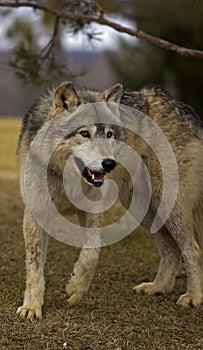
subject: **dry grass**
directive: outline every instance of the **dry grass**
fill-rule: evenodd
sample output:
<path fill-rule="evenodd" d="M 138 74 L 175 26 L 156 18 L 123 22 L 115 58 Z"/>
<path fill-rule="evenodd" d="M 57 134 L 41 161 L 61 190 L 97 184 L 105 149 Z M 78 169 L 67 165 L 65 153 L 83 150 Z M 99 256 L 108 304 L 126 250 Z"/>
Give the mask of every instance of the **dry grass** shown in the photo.
<path fill-rule="evenodd" d="M 51 239 L 47 257 L 46 280 L 47 287 L 43 320 L 39 322 L 19 319 L 15 312 L 18 306 L 22 303 L 25 277 L 24 258 L 24 244 L 21 231 L 21 226 L 23 206 L 20 198 L 17 179 L 2 174 L 17 174 L 15 152 L 19 121 L 0 121 L 1 162 L 0 192 L 1 198 L 0 233 L 0 289 L 1 293 L 0 304 L 0 349 L 18 350 L 58 350 L 62 349 L 75 350 L 128 350 L 198 350 L 203 349 L 203 307 L 198 307 L 194 309 L 181 309 L 175 303 L 180 293 L 184 292 L 186 282 L 184 277 L 178 278 L 173 294 L 165 296 L 153 297 L 138 296 L 133 294 L 132 287 L 143 280 L 152 280 L 157 268 L 159 257 L 152 237 L 140 230 L 118 243 L 103 249 L 99 266 L 90 291 L 79 306 L 69 309 L 67 303 L 64 288 L 78 253 L 78 249 L 69 247 Z"/>
<path fill-rule="evenodd" d="M 17 178 L 17 169 L 16 148 L 18 138 L 19 130 L 21 122 L 20 118 L 1 118 L 0 121 L 0 178 Z"/>

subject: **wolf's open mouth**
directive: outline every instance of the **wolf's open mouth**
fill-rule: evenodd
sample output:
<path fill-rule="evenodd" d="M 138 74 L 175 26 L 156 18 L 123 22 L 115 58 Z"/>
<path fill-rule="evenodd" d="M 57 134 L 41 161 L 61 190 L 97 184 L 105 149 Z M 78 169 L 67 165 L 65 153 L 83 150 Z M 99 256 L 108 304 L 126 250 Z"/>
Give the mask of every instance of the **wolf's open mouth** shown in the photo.
<path fill-rule="evenodd" d="M 105 173 L 103 173 L 97 172 L 92 170 L 87 167 L 85 167 L 82 173 L 83 177 L 85 178 L 87 182 L 97 187 L 99 187 L 103 184 L 104 180 L 104 177 Z"/>
<path fill-rule="evenodd" d="M 104 171 L 100 172 L 89 169 L 91 168 L 85 167 L 85 166 L 83 162 L 80 158 L 76 157 L 74 158 L 76 163 L 76 164 L 81 172 L 84 179 L 90 184 L 96 186 L 94 187 L 99 187 L 103 184 L 104 180 L 105 173 Z"/>

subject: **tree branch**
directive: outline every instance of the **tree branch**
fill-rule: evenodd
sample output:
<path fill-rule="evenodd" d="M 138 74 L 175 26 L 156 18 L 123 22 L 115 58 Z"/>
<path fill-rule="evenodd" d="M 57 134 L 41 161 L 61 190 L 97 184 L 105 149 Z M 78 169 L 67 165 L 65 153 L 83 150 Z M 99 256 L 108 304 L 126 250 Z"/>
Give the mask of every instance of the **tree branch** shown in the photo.
<path fill-rule="evenodd" d="M 147 33 L 139 30 L 134 30 L 130 28 L 121 25 L 108 19 L 104 15 L 100 13 L 99 16 L 85 15 L 86 14 L 63 13 L 62 11 L 56 10 L 50 8 L 35 2 L 31 1 L 21 1 L 9 2 L 5 1 L 0 3 L 0 7 L 17 8 L 23 7 L 27 7 L 46 12 L 55 17 L 59 19 L 76 20 L 82 20 L 86 22 L 94 22 L 103 25 L 107 26 L 121 33 L 125 33 L 131 36 L 144 40 L 153 45 L 176 53 L 183 57 L 187 57 L 194 58 L 203 59 L 203 51 L 199 50 L 191 49 L 177 45 L 169 41 L 158 38 Z"/>
<path fill-rule="evenodd" d="M 57 39 L 59 26 L 60 19 L 57 15 L 55 18 L 55 19 L 53 31 L 52 36 L 50 40 L 46 46 L 47 47 L 44 47 L 42 51 L 43 51 L 41 57 L 42 60 L 46 60 L 48 58 L 54 47 Z"/>

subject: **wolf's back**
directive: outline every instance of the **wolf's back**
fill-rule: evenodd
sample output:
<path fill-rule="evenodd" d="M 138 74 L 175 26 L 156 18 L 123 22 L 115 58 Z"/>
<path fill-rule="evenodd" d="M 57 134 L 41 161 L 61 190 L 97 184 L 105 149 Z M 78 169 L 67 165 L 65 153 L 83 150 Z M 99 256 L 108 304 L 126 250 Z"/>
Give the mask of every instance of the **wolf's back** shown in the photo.
<path fill-rule="evenodd" d="M 46 121 L 53 102 L 54 93 L 54 89 L 50 89 L 36 99 L 30 110 L 26 113 L 23 119 L 22 126 L 20 133 L 17 152 L 19 153 L 20 148 L 23 147 L 29 147 L 30 144 L 37 133 Z"/>
<path fill-rule="evenodd" d="M 175 137 L 180 136 L 187 135 L 188 138 L 195 137 L 199 137 L 202 129 L 202 140 L 203 138 L 203 125 L 201 120 L 192 107 L 184 103 L 178 101 L 174 99 L 172 95 L 159 86 L 149 86 L 142 89 L 138 91 L 132 91 L 128 90 L 124 91 L 121 101 L 124 104 L 139 110 L 145 114 L 146 114 L 155 122 L 160 126 L 167 135 L 172 136 L 173 132 Z M 178 129 L 179 133 L 175 133 Z"/>

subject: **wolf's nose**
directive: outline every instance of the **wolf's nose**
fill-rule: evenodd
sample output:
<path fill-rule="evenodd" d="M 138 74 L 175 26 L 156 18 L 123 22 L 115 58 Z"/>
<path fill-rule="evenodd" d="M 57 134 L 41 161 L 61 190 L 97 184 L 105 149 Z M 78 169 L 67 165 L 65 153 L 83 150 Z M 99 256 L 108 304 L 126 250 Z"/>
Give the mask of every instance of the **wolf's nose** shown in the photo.
<path fill-rule="evenodd" d="M 116 166 L 116 162 L 112 159 L 104 159 L 102 163 L 103 169 L 107 172 L 109 172 L 113 170 Z"/>

